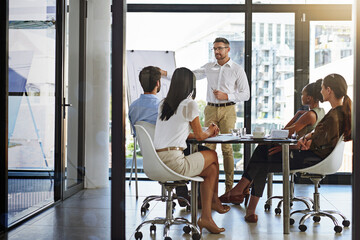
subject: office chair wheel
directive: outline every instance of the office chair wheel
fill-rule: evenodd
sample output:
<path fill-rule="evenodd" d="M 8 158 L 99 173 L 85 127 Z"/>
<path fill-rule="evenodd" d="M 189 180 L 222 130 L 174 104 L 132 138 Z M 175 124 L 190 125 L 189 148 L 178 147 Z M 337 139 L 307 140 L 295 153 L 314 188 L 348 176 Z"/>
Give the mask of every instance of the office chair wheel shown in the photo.
<path fill-rule="evenodd" d="M 143 232 L 136 232 L 135 235 L 135 239 L 137 240 L 141 240 L 143 236 L 142 233 Z"/>
<path fill-rule="evenodd" d="M 144 207 L 147 209 L 149 209 L 150 205 L 148 202 Z"/>
<path fill-rule="evenodd" d="M 187 234 L 189 234 L 191 232 L 191 228 L 187 225 L 183 227 L 183 231 Z"/>
<path fill-rule="evenodd" d="M 294 225 L 295 221 L 293 218 L 290 218 L 290 225 Z"/>
<path fill-rule="evenodd" d="M 306 225 L 299 225 L 299 229 L 301 232 L 305 232 L 307 229 Z"/>
<path fill-rule="evenodd" d="M 343 220 L 343 222 L 342 223 L 344 227 L 349 227 L 350 225 L 350 221 L 348 220 Z"/>
<path fill-rule="evenodd" d="M 195 240 L 200 240 L 201 239 L 201 235 L 199 233 L 195 233 L 192 235 L 192 239 Z"/>
<path fill-rule="evenodd" d="M 340 226 L 336 226 L 335 225 L 334 230 L 336 233 L 341 233 L 342 231 L 342 227 Z"/>
<path fill-rule="evenodd" d="M 276 215 L 280 215 L 281 213 L 281 209 L 279 208 L 275 208 L 275 213 Z"/>
<path fill-rule="evenodd" d="M 176 203 L 175 202 L 171 203 L 173 204 L 173 208 L 177 207 L 176 206 Z"/>
<path fill-rule="evenodd" d="M 313 219 L 313 221 L 318 223 L 319 221 L 320 223 L 321 218 L 318 216 L 314 216 Z"/>
<path fill-rule="evenodd" d="M 156 232 L 156 226 L 155 225 L 151 225 L 150 228 L 150 233 L 154 232 L 155 234 Z"/>
<path fill-rule="evenodd" d="M 172 240 L 172 238 L 170 237 L 165 237 L 164 240 Z"/>
<path fill-rule="evenodd" d="M 270 204 L 265 204 L 264 207 L 265 211 L 269 211 L 270 209 Z"/>

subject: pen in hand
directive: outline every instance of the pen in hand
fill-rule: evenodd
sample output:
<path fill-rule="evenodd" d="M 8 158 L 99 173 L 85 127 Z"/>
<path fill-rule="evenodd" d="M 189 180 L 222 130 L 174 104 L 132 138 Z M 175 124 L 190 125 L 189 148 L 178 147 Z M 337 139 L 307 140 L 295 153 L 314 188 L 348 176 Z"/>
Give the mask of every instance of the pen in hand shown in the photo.
<path fill-rule="evenodd" d="M 213 136 L 214 136 L 218 135 L 219 131 L 219 129 L 216 124 L 212 122 L 209 127 L 210 128 L 211 127 L 215 127 L 213 134 Z"/>

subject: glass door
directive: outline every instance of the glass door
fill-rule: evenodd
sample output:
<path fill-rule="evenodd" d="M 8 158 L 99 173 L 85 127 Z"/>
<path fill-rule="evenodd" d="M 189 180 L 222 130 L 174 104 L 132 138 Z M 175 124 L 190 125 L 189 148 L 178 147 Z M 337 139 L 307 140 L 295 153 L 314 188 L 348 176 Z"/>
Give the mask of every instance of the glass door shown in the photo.
<path fill-rule="evenodd" d="M 56 2 L 43 0 L 30 1 L 9 0 L 9 62 L 8 133 L 8 224 L 12 225 L 54 202 L 54 197 L 55 129 L 55 87 L 56 33 Z"/>
<path fill-rule="evenodd" d="M 73 0 L 68 0 L 65 22 L 65 53 L 63 99 L 62 105 L 63 109 L 63 140 L 64 182 L 64 193 L 63 197 L 66 198 L 76 192 L 83 188 L 83 169 L 84 127 L 83 115 L 84 106 L 83 95 L 84 63 L 84 58 L 82 55 L 84 49 L 82 29 L 84 27 L 82 24 L 82 3 L 85 1 Z"/>
<path fill-rule="evenodd" d="M 313 82 L 320 78 L 324 78 L 327 74 L 336 73 L 342 75 L 348 83 L 348 94 L 351 99 L 353 99 L 354 62 L 353 51 L 353 25 L 351 21 L 309 21 L 309 29 L 310 33 L 309 40 L 309 81 Z M 346 142 L 342 166 L 339 170 L 339 172 L 348 173 L 352 173 L 352 141 Z M 326 112 L 331 108 L 330 104 L 327 102 L 319 105 L 324 108 Z"/>

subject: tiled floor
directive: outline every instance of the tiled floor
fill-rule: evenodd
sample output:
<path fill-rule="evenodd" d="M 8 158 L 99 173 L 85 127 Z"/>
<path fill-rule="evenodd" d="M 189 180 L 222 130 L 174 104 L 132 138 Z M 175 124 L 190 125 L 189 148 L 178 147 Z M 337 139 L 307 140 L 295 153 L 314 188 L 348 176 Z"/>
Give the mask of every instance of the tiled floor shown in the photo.
<path fill-rule="evenodd" d="M 110 239 L 110 188 L 105 189 L 84 190 L 15 229 L 0 238 L 13 240 L 34 239 L 38 240 L 61 239 L 71 240 L 86 239 Z M 223 234 L 210 234 L 204 229 L 203 239 L 272 239 L 333 239 L 340 240 L 351 239 L 351 228 L 345 228 L 341 234 L 335 234 L 331 220 L 323 218 L 320 223 L 314 224 L 310 218 L 305 224 L 309 227 L 305 233 L 299 231 L 296 223 L 291 228 L 291 233 L 287 235 L 282 235 L 282 216 L 275 216 L 273 206 L 270 212 L 265 212 L 263 207 L 265 199 L 261 199 L 257 212 L 260 221 L 256 224 L 246 223 L 243 218 L 245 211 L 243 205 L 238 206 L 232 205 L 232 209 L 225 215 L 213 213 L 213 218 L 218 225 L 227 229 Z M 126 239 L 134 239 L 134 229 L 144 220 L 165 215 L 165 203 L 156 202 L 151 203 L 149 212 L 144 216 L 140 216 L 140 207 L 143 200 L 147 195 L 161 193 L 158 183 L 150 181 L 141 181 L 139 185 L 140 197 L 136 201 L 134 184 L 127 190 L 126 205 Z M 342 212 L 351 220 L 351 186 L 327 185 L 321 185 L 321 209 L 337 209 Z M 190 235 L 183 234 L 182 225 L 171 227 L 170 235 L 173 240 L 180 239 L 191 239 Z M 296 185 L 296 195 L 312 196 L 313 185 Z M 148 226 L 145 226 L 142 231 L 145 239 L 162 239 L 162 227 L 158 225 L 156 235 L 150 235 Z M 183 208 L 177 207 L 175 211 L 175 216 L 180 216 L 190 219 L 190 213 Z M 274 184 L 274 195 L 281 194 L 281 184 Z M 295 203 L 293 209 L 298 209 L 304 206 L 300 203 Z M 220 189 L 224 189 L 224 184 L 220 182 Z M 295 217 L 296 222 L 300 219 L 300 215 Z M 277 200 L 272 203 L 277 204 Z"/>

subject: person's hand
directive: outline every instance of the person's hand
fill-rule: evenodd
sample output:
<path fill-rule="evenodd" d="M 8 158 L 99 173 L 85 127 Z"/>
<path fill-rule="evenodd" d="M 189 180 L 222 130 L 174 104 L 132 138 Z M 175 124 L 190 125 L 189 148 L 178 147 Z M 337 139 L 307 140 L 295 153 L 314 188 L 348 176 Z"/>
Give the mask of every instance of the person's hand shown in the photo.
<path fill-rule="evenodd" d="M 214 123 L 211 123 L 207 130 L 208 130 L 210 135 L 209 137 L 213 137 L 218 135 L 219 131 L 219 130 L 218 126 Z"/>
<path fill-rule="evenodd" d="M 219 90 L 213 90 L 213 92 L 215 96 L 218 100 L 228 100 L 228 95 L 225 93 Z"/>
<path fill-rule="evenodd" d="M 280 146 L 277 146 L 273 147 L 268 150 L 268 155 L 270 156 L 282 151 L 282 146 L 278 145 Z"/>
<path fill-rule="evenodd" d="M 303 137 L 299 139 L 297 143 L 297 145 L 298 149 L 303 150 L 309 150 L 310 148 L 310 147 L 312 140 L 310 139 L 305 138 L 307 137 Z"/>
<path fill-rule="evenodd" d="M 312 142 L 312 139 L 310 139 L 306 141 L 305 148 L 302 150 L 309 150 Z"/>

